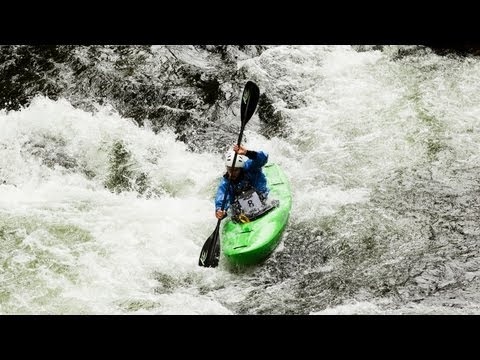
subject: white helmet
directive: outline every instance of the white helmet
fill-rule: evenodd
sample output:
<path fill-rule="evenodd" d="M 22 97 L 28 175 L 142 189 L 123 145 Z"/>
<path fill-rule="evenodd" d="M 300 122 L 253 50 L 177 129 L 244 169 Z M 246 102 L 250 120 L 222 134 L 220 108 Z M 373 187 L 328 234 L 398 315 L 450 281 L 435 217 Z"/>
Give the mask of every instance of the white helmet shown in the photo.
<path fill-rule="evenodd" d="M 249 159 L 247 157 L 243 155 L 237 154 L 236 160 L 235 163 L 235 168 L 242 168 L 245 166 L 245 162 Z M 232 165 L 235 153 L 233 150 L 227 151 L 225 165 L 228 167 L 232 167 Z"/>

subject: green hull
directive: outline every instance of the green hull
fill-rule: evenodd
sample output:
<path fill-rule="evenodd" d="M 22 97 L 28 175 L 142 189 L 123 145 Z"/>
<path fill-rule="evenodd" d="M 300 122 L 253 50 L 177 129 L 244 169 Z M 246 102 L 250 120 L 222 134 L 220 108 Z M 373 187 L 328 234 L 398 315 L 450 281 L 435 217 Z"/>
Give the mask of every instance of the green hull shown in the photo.
<path fill-rule="evenodd" d="M 263 216 L 253 221 L 243 224 L 237 224 L 228 219 L 224 223 L 221 235 L 221 246 L 223 253 L 230 263 L 238 265 L 246 265 L 257 264 L 269 256 L 279 243 L 284 229 L 287 223 L 291 207 L 291 192 L 289 183 L 284 173 L 278 165 L 274 164 L 268 164 L 263 167 L 267 180 L 267 184 L 270 189 L 269 198 L 278 199 L 280 202 L 280 206 L 272 210 Z"/>

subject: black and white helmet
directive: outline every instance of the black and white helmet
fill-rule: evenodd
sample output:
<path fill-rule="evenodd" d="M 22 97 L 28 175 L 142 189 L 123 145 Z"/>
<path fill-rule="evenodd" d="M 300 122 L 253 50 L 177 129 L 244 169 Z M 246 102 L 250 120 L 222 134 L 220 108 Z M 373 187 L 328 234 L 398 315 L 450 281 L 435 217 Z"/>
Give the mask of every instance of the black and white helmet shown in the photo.
<path fill-rule="evenodd" d="M 236 160 L 235 163 L 235 168 L 242 168 L 245 166 L 245 162 L 249 159 L 247 157 L 243 155 L 237 154 Z M 232 165 L 235 153 L 233 150 L 227 151 L 225 165 L 228 167 L 232 167 Z"/>

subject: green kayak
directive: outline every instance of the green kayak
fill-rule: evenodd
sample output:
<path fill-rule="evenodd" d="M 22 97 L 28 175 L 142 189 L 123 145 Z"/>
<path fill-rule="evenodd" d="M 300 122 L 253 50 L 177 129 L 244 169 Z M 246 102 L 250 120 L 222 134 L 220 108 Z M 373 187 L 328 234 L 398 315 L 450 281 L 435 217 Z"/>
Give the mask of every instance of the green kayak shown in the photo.
<path fill-rule="evenodd" d="M 268 164 L 262 167 L 267 178 L 267 184 L 270 189 L 269 198 L 279 200 L 279 205 L 260 217 L 248 223 L 235 223 L 229 217 L 224 223 L 221 234 L 221 246 L 223 253 L 230 263 L 238 265 L 249 265 L 258 263 L 266 258 L 275 249 L 279 242 L 283 231 L 287 223 L 291 206 L 291 192 L 289 182 L 281 168 L 276 164 Z"/>

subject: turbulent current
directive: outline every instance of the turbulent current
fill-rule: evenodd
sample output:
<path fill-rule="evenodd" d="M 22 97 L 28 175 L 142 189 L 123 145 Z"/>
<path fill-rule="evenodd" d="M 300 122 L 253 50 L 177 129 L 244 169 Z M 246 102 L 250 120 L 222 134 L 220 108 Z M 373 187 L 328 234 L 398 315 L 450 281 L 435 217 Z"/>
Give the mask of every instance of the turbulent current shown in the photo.
<path fill-rule="evenodd" d="M 2 86 L 0 118 L 0 314 L 480 314 L 480 58 L 472 56 L 439 55 L 421 46 L 272 46 L 244 48 L 176 46 L 128 47 L 64 47 L 47 54 L 23 47 L 1 47 Z M 245 128 L 244 146 L 269 152 L 269 161 L 279 164 L 288 176 L 293 193 L 292 212 L 280 246 L 263 264 L 245 269 L 231 269 L 222 257 L 217 269 L 197 266 L 201 247 L 215 228 L 213 197 L 224 169 L 223 154 L 236 140 L 240 127 L 240 94 L 247 79 L 257 83 L 262 95 L 258 110 Z"/>

